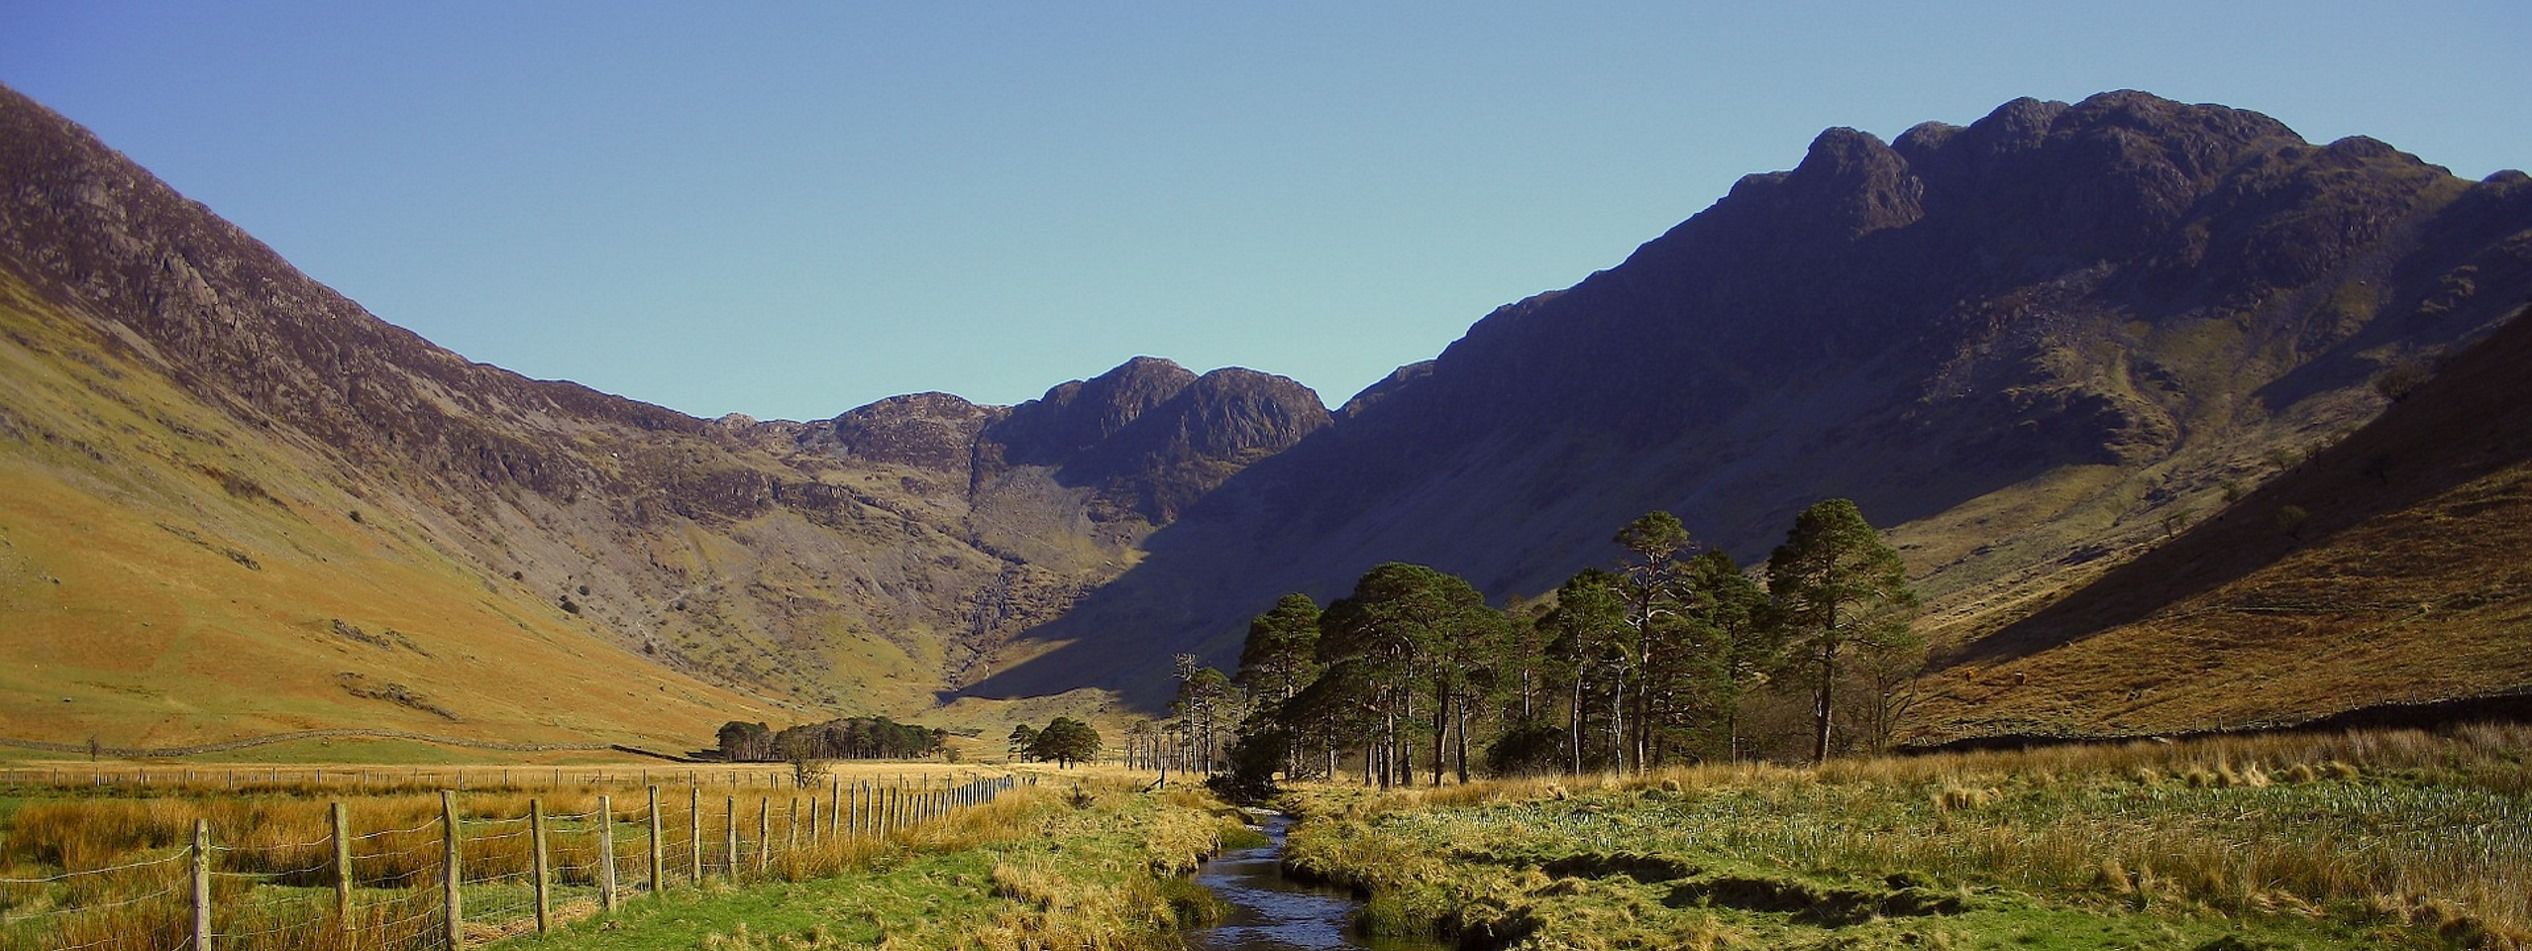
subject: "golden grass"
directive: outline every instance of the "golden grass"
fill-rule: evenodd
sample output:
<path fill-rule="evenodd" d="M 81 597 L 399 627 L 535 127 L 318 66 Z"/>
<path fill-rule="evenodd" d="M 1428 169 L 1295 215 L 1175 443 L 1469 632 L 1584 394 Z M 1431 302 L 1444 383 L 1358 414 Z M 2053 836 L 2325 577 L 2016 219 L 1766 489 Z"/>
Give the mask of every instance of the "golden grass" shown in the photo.
<path fill-rule="evenodd" d="M 2532 947 L 2532 727 L 2494 724 L 2443 731 L 2373 731 L 2331 735 L 2277 735 L 1837 761 L 1818 769 L 1757 765 L 1677 768 L 1644 775 L 1518 779 L 1378 794 L 1330 787 L 1303 789 L 1294 800 L 1320 819 L 1295 844 L 1295 860 L 1339 878 L 1371 876 L 1361 884 L 1412 891 L 1414 881 L 1447 881 L 1459 871 L 1446 854 L 1551 855 L 1565 851 L 1642 852 L 1865 878 L 1901 874 L 2140 910 L 2161 908 L 2240 917 L 2298 917 L 2467 939 L 2463 947 Z"/>
<path fill-rule="evenodd" d="M 100 948 L 150 948 L 186 915 L 187 856 L 196 819 L 210 824 L 217 930 L 242 936 L 223 945 L 240 948 L 320 947 L 342 935 L 332 904 L 337 868 L 328 796 L 345 800 L 352 835 L 350 873 L 358 897 L 352 927 L 375 944 L 422 934 L 437 903 L 446 840 L 439 795 L 411 792 L 344 797 L 340 790 L 305 789 L 244 797 L 198 788 L 142 798 L 95 797 L 34 799 L 13 810 L 0 843 L 0 949 L 104 941 Z M 957 849 L 1001 833 L 1026 797 L 1006 797 L 960 809 L 949 776 L 937 774 L 909 787 L 862 781 L 879 769 L 852 770 L 845 807 L 839 814 L 829 789 L 675 787 L 660 790 L 658 843 L 665 878 L 650 881 L 651 811 L 647 791 L 620 787 L 475 790 L 458 795 L 461 874 L 466 884 L 469 926 L 489 936 L 518 931 L 533 915 L 534 847 L 529 818 L 532 803 L 546 815 L 548 875 L 556 905 L 593 909 L 606 853 L 601 832 L 611 832 L 618 894 L 694 886 L 698 860 L 705 880 L 805 880 L 862 867 L 886 851 Z M 961 784 L 986 778 L 972 769 L 958 775 Z"/>

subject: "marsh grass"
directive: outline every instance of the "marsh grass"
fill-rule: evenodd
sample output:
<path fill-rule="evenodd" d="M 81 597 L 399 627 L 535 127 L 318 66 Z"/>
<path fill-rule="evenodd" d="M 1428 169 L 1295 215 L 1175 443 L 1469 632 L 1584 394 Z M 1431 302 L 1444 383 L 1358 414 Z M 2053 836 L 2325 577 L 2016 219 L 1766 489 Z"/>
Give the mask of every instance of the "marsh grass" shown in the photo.
<path fill-rule="evenodd" d="M 1450 924 L 1447 909 L 1505 885 L 1471 868 L 1541 866 L 1593 856 L 1657 855 L 1686 868 L 1806 881 L 1827 889 L 1845 881 L 1892 883 L 2013 893 L 2105 912 L 2272 924 L 2291 932 L 2308 922 L 2371 942 L 2497 949 L 2532 947 L 2532 727 L 2474 726 L 2439 732 L 2383 731 L 2307 736 L 2269 736 L 1842 761 L 1815 770 L 1751 764 L 1674 769 L 1646 775 L 1511 780 L 1374 795 L 1325 787 L 1296 795 L 1297 806 L 1318 817 L 1295 833 L 1293 860 L 1302 870 L 1428 906 L 1423 920 Z M 1468 892 L 1436 895 L 1423 882 L 1455 882 Z"/>

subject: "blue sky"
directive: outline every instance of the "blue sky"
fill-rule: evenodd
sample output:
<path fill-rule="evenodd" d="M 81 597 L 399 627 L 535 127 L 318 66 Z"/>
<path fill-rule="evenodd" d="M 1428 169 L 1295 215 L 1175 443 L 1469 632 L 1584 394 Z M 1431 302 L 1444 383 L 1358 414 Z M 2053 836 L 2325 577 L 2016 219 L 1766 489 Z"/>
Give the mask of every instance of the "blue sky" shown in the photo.
<path fill-rule="evenodd" d="M 1822 127 L 1849 125 L 1889 138 L 1923 119 L 1967 123 L 2016 95 L 2068 100 L 2119 87 L 2266 111 L 2316 141 L 2367 133 L 2472 178 L 2532 163 L 2532 103 L 2522 79 L 2532 20 L 2513 4 L 1624 4 L 1108 3 L 450 4 L 0 2 L 0 79 L 72 118 L 374 312 L 472 358 L 707 415 L 820 418 L 889 394 L 935 389 L 1006 404 L 1145 353 L 1203 368 L 1237 364 L 1295 376 L 1336 403 L 1397 365 L 1431 356 L 1496 305 L 1575 282 L 1711 203 L 1742 173 L 1791 167 Z"/>

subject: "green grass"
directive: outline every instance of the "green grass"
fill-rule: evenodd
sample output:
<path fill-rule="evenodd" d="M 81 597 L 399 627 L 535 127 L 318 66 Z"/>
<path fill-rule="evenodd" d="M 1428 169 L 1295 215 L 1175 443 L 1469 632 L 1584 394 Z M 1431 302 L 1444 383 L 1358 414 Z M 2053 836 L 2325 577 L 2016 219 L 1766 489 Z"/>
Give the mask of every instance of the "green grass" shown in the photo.
<path fill-rule="evenodd" d="M 1682 770 L 1643 779 L 1511 782 L 1381 795 L 1325 788 L 1297 794 L 1296 804 L 1314 816 L 1295 831 L 1290 859 L 1299 870 L 1373 893 L 1364 924 L 1373 931 L 1440 933 L 1482 946 L 2221 948 L 2226 946 L 2324 948 L 2519 948 L 2527 940 L 2525 883 L 2532 873 L 2532 773 L 2524 766 L 2525 730 L 2485 730 L 2438 738 L 2416 733 L 1867 761 L 1811 770 L 1764 768 Z"/>
<path fill-rule="evenodd" d="M 719 883 L 670 891 L 661 899 L 630 903 L 615 915 L 583 919 L 547 935 L 518 937 L 497 946 L 521 949 L 728 949 L 869 946 L 897 948 L 1176 948 L 1180 926 L 1203 919 L 1210 909 L 1205 896 L 1182 876 L 1199 857 L 1215 850 L 1219 825 L 1209 802 L 1190 795 L 1151 796 L 1108 785 L 1095 788 L 1085 808 L 1051 788 L 934 838 L 875 855 L 864 865 L 833 877 L 741 887 Z"/>
<path fill-rule="evenodd" d="M 981 849 L 940 855 L 915 856 L 873 874 L 744 888 L 717 885 L 671 892 L 663 900 L 637 903 L 610 919 L 582 922 L 545 937 L 523 937 L 503 946 L 521 948 L 623 949 L 772 946 L 784 937 L 813 948 L 845 943 L 875 945 L 894 937 L 903 940 L 963 923 L 985 923 L 999 904 L 989 879 L 994 857 Z"/>

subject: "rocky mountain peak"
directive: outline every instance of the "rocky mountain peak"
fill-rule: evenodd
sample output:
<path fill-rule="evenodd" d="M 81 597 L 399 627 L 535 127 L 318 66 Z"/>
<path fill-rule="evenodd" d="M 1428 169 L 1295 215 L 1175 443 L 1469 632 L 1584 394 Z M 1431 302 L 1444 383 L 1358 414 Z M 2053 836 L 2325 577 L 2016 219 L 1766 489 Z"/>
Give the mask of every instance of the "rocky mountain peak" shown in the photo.
<path fill-rule="evenodd" d="M 1096 377 L 1057 385 L 1039 399 L 1015 406 L 1009 417 L 996 424 L 989 436 L 1002 447 L 1004 460 L 1013 464 L 1057 465 L 1118 433 L 1149 409 L 1174 396 L 1197 378 L 1195 374 L 1170 360 L 1139 355 Z"/>
<path fill-rule="evenodd" d="M 871 461 L 907 465 L 939 471 L 961 470 L 967 465 L 979 433 L 1000 412 L 948 393 L 927 392 L 884 398 L 837 416 L 822 428 L 846 454 Z M 812 435 L 803 437 L 804 449 L 820 436 Z"/>
<path fill-rule="evenodd" d="M 1063 469 L 1066 480 L 1097 485 L 1103 498 L 1156 524 L 1175 518 L 1179 512 L 1246 465 L 1282 452 L 1333 421 L 1316 391 L 1288 378 L 1243 368 L 1216 369 L 1185 383 L 1168 399 L 1151 407 L 1110 438 L 1069 460 Z"/>
<path fill-rule="evenodd" d="M 1803 161 L 1783 181 L 1786 202 L 1821 217 L 1824 224 L 1849 238 L 1910 224 L 1922 216 L 1923 182 L 1915 176 L 1906 160 L 1876 136 L 1842 126 L 1824 131 L 1812 142 Z"/>

